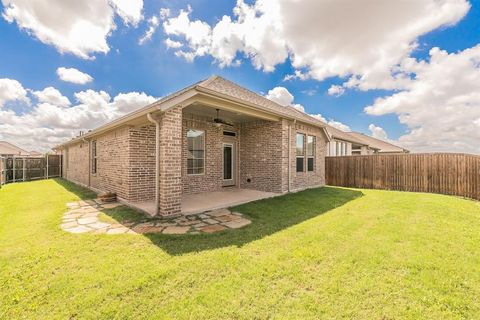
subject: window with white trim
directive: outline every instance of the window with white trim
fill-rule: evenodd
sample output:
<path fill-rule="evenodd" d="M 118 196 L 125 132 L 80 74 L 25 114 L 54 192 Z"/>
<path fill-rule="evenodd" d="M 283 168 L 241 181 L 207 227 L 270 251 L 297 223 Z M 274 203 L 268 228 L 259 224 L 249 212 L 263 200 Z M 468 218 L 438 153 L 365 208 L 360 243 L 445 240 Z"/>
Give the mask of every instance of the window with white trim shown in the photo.
<path fill-rule="evenodd" d="M 314 171 L 315 148 L 316 140 L 315 136 L 309 136 L 311 135 L 307 136 L 307 171 Z"/>
<path fill-rule="evenodd" d="M 187 144 L 188 148 L 187 153 L 187 174 L 192 175 L 204 174 L 205 166 L 205 132 L 201 130 L 189 129 L 187 132 Z"/>
<path fill-rule="evenodd" d="M 305 135 L 303 134 L 297 133 L 296 138 L 296 172 L 304 172 L 305 154 Z"/>

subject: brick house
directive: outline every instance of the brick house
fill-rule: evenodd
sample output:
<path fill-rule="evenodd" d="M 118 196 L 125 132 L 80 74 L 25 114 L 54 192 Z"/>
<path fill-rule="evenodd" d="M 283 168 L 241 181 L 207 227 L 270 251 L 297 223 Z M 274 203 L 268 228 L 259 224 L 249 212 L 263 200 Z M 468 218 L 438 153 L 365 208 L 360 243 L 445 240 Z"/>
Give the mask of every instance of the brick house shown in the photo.
<path fill-rule="evenodd" d="M 181 214 L 182 199 L 188 195 L 218 191 L 228 188 L 250 189 L 280 194 L 317 186 L 323 186 L 325 182 L 324 163 L 329 136 L 323 123 L 290 107 L 282 106 L 219 76 L 212 76 L 74 139 L 55 147 L 63 156 L 63 178 L 88 187 L 94 190 L 115 192 L 122 201 L 135 207 L 140 203 L 151 203 L 156 209 L 151 214 L 166 216 Z"/>

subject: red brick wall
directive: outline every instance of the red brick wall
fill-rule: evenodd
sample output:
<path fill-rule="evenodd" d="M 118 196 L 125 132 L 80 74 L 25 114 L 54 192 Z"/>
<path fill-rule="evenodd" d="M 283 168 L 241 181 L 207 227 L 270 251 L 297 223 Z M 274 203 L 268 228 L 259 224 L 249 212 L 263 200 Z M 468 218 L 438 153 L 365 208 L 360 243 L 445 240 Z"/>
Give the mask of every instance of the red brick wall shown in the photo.
<path fill-rule="evenodd" d="M 91 140 L 96 140 L 97 164 L 97 173 L 91 173 L 90 181 L 91 187 L 104 191 L 116 192 L 119 197 L 130 200 L 129 185 L 127 180 L 129 168 L 129 127 L 122 127 L 108 132 Z"/>
<path fill-rule="evenodd" d="M 129 193 L 128 200 L 137 202 L 148 201 L 155 199 L 155 134 L 156 130 L 155 125 L 151 124 L 139 127 L 131 128 L 129 131 L 129 166 L 128 175 Z"/>
<path fill-rule="evenodd" d="M 159 199 L 160 214 L 164 216 L 175 215 L 181 213 L 182 179 L 181 161 L 182 151 L 182 111 L 181 107 L 176 107 L 165 112 L 160 119 L 160 150 Z"/>
<path fill-rule="evenodd" d="M 240 186 L 244 188 L 260 190 L 270 192 L 282 192 L 282 128 L 282 122 L 260 121 L 255 121 L 242 124 L 240 131 Z"/>
<path fill-rule="evenodd" d="M 83 185 L 87 186 L 89 182 L 89 164 L 88 159 L 89 151 L 89 147 L 88 143 L 80 142 L 81 143 L 76 143 L 69 146 L 68 149 L 63 151 L 63 177 L 73 182 Z"/>
<path fill-rule="evenodd" d="M 291 185 L 291 191 L 317 186 L 321 186 L 325 185 L 325 169 L 326 139 L 321 128 L 300 124 L 299 123 L 292 125 L 291 136 L 291 172 L 292 176 Z M 316 137 L 315 159 L 314 172 L 307 172 L 307 166 L 305 161 L 305 172 L 296 172 L 296 133 L 302 133 L 306 135 L 312 135 Z M 306 137 L 304 142 L 306 143 Z M 305 148 L 306 151 L 306 144 Z"/>
<path fill-rule="evenodd" d="M 223 170 L 223 144 L 223 132 L 226 127 L 217 127 L 208 120 L 195 116 L 184 114 L 182 133 L 182 179 L 183 193 L 188 194 L 213 191 L 217 191 L 222 189 Z M 188 129 L 196 129 L 205 131 L 205 170 L 204 174 L 198 175 L 188 175 L 187 172 L 187 133 Z M 229 127 L 228 131 L 237 131 L 237 128 Z"/>

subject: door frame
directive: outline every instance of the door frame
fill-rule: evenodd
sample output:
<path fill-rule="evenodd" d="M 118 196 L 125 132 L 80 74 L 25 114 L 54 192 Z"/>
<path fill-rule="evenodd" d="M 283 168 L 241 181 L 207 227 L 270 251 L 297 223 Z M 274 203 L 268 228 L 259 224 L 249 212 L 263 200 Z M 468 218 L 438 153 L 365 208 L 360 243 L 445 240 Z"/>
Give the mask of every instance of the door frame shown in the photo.
<path fill-rule="evenodd" d="M 237 182 L 237 155 L 236 157 L 237 151 L 237 143 L 233 141 L 223 141 L 222 144 L 222 186 L 225 187 L 236 186 Z M 224 154 L 225 150 L 225 146 L 231 146 L 232 151 L 231 158 L 232 162 L 231 175 L 231 179 L 224 179 L 225 161 Z"/>

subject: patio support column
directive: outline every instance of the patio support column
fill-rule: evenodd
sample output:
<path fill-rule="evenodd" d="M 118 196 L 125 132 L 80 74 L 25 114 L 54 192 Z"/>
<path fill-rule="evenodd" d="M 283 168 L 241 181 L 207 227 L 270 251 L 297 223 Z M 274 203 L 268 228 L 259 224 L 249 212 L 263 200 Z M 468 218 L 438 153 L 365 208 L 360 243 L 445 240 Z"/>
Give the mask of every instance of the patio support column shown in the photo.
<path fill-rule="evenodd" d="M 159 121 L 160 126 L 159 131 L 159 193 L 158 198 L 159 214 L 162 216 L 173 216 L 181 213 L 182 187 L 181 169 L 182 167 L 182 106 L 177 106 L 163 113 Z"/>

